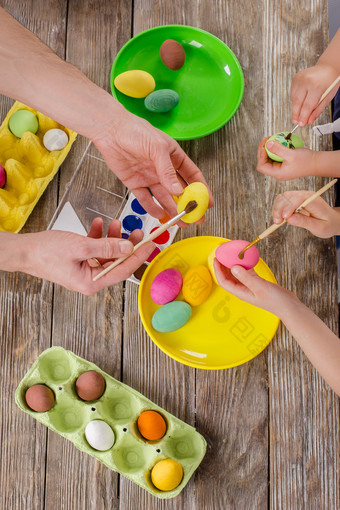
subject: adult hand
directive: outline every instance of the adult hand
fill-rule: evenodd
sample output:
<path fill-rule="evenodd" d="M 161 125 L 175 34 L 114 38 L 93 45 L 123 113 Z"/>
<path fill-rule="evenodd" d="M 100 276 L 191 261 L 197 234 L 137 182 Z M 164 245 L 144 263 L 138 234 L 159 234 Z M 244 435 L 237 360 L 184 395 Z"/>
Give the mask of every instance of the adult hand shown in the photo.
<path fill-rule="evenodd" d="M 293 212 L 301 205 L 303 201 L 314 193 L 313 191 L 302 191 L 288 191 L 277 196 L 273 205 L 273 217 L 274 223 L 279 223 L 286 219 L 289 224 L 304 228 L 316 236 L 322 238 L 327 238 L 340 233 L 340 217 L 339 208 L 333 208 L 326 203 L 320 196 L 309 204 L 298 214 Z"/>
<path fill-rule="evenodd" d="M 338 76 L 336 69 L 332 66 L 323 64 L 316 64 L 315 66 L 302 70 L 295 75 L 292 81 L 290 94 L 292 105 L 292 122 L 301 126 L 307 124 L 312 124 L 330 102 L 337 92 L 337 88 L 335 86 L 320 104 L 318 104 L 322 95 Z"/>
<path fill-rule="evenodd" d="M 90 232 L 88 237 L 61 231 L 48 231 L 30 234 L 23 234 L 17 237 L 19 243 L 26 243 L 26 264 L 21 270 L 32 275 L 57 283 L 71 290 L 77 291 L 87 295 L 92 295 L 104 288 L 126 279 L 139 267 L 145 262 L 155 248 L 152 242 L 147 243 L 139 248 L 135 253 L 131 254 L 133 250 L 133 245 L 138 243 L 143 237 L 142 231 L 136 230 L 130 235 L 129 240 L 121 239 L 120 235 L 121 223 L 116 219 L 110 224 L 107 238 L 102 238 L 102 220 L 98 218 L 93 221 Z M 93 277 L 114 260 L 114 259 L 130 254 L 131 256 L 97 281 L 93 283 Z M 98 260 L 100 266 L 96 263 L 94 259 Z"/>
<path fill-rule="evenodd" d="M 172 196 L 181 194 L 186 184 L 198 181 L 202 182 L 209 188 L 201 172 L 198 168 L 182 149 L 177 142 L 161 131 L 155 128 L 145 120 L 123 110 L 120 114 L 120 120 L 101 127 L 99 132 L 92 139 L 110 168 L 133 193 L 149 213 L 153 216 L 160 219 L 164 216 L 164 210 L 172 217 L 177 214 L 176 204 Z M 160 208 L 153 200 L 148 188 L 161 205 Z M 209 208 L 213 205 L 213 198 L 209 189 L 210 196 Z"/>
<path fill-rule="evenodd" d="M 257 171 L 266 175 L 270 175 L 280 181 L 293 179 L 318 174 L 316 156 L 317 153 L 311 150 L 303 148 L 293 149 L 289 149 L 281 145 L 279 142 L 273 141 L 268 142 L 267 147 L 271 152 L 281 157 L 284 161 L 281 163 L 271 160 L 268 156 L 265 149 L 265 144 L 268 138 L 263 138 L 258 146 L 257 157 Z"/>
<path fill-rule="evenodd" d="M 217 281 L 222 288 L 244 301 L 274 314 L 280 317 L 284 316 L 287 308 L 291 307 L 292 301 L 299 301 L 295 294 L 287 290 L 276 284 L 267 281 L 257 275 L 254 269 L 247 270 L 240 266 L 233 266 L 230 270 L 222 266 L 215 258 L 214 263 L 214 269 Z"/>

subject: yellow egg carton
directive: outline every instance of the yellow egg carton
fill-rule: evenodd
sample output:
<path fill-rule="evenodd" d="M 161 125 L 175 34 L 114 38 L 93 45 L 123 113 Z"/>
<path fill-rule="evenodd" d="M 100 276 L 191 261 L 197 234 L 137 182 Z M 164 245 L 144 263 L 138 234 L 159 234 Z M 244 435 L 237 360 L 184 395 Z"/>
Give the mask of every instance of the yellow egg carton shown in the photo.
<path fill-rule="evenodd" d="M 21 230 L 36 204 L 64 160 L 77 136 L 75 132 L 61 125 L 39 112 L 19 102 L 15 102 L 9 111 L 0 128 L 0 164 L 6 169 L 7 179 L 4 188 L 0 189 L 0 231 L 17 233 Z M 38 117 L 39 126 L 36 134 L 26 131 L 20 139 L 12 134 L 8 127 L 9 120 L 14 113 L 22 109 L 30 110 Z M 56 128 L 61 129 L 67 133 L 69 140 L 64 149 L 49 152 L 43 145 L 43 138 L 46 131 Z"/>

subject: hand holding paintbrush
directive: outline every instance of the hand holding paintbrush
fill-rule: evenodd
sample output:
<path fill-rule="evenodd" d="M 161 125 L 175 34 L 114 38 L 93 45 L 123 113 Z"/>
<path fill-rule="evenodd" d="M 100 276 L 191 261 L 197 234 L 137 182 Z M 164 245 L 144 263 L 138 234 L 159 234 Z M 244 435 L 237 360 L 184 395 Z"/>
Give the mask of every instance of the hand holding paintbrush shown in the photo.
<path fill-rule="evenodd" d="M 288 221 L 285 219 L 280 223 L 274 224 L 269 227 L 258 236 L 241 251 L 238 256 L 242 260 L 244 256 L 245 251 L 249 249 L 252 246 L 256 244 L 261 240 L 265 238 L 275 231 Z M 295 211 L 295 213 L 298 213 L 314 200 L 321 195 L 330 188 L 337 182 L 337 179 L 334 179 L 331 181 L 305 200 Z"/>

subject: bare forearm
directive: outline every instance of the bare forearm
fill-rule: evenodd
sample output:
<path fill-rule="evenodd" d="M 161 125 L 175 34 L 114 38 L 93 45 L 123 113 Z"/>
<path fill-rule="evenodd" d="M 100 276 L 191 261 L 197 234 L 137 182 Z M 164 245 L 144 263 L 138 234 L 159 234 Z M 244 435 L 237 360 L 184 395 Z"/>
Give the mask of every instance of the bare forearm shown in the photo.
<path fill-rule="evenodd" d="M 30 251 L 27 240 L 27 236 L 23 235 L 15 234 L 4 232 L 0 232 L 0 270 L 13 272 L 14 271 L 21 271 L 25 272 L 27 270 L 29 254 Z"/>
<path fill-rule="evenodd" d="M 338 150 L 336 151 L 319 151 L 315 153 L 315 172 L 311 175 L 320 175 L 330 177 L 340 177 L 340 151 Z"/>
<path fill-rule="evenodd" d="M 32 33 L 26 29 L 4 10 L 0 7 L 0 93 L 21 101 L 38 110 L 79 133 L 91 138 L 97 135 L 97 126 L 111 122 L 126 110 L 108 93 L 93 83 L 78 69 L 61 59 Z"/>
<path fill-rule="evenodd" d="M 297 300 L 294 300 L 291 305 L 280 318 L 294 337 L 309 359 L 314 366 L 329 385 L 339 396 L 340 394 L 340 339 L 307 307 Z"/>
<path fill-rule="evenodd" d="M 322 54 L 317 63 L 319 65 L 324 65 L 332 67 L 340 74 L 340 61 L 339 57 L 340 51 L 340 28 L 335 35 L 327 48 L 323 54 Z"/>

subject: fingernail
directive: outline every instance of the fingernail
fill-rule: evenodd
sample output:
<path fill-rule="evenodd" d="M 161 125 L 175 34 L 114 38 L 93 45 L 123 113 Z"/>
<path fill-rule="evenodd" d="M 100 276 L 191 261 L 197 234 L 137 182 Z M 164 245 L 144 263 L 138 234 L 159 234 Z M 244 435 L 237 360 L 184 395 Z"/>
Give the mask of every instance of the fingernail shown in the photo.
<path fill-rule="evenodd" d="M 277 217 L 276 217 L 274 218 L 273 219 L 274 223 L 279 223 L 280 221 L 281 220 Z"/>
<path fill-rule="evenodd" d="M 297 124 L 301 127 L 305 126 L 303 125 L 305 124 L 301 121 Z"/>
<path fill-rule="evenodd" d="M 119 241 L 119 247 L 121 252 L 127 254 L 132 252 L 133 248 L 133 246 L 131 242 L 126 240 L 121 240 L 123 241 Z"/>
<path fill-rule="evenodd" d="M 172 192 L 177 195 L 182 193 L 183 191 L 182 186 L 178 183 L 172 185 Z"/>
<path fill-rule="evenodd" d="M 272 147 L 274 143 L 272 140 L 270 141 L 266 144 L 266 145 L 268 149 Z"/>
<path fill-rule="evenodd" d="M 235 276 L 237 276 L 240 272 L 240 268 L 237 266 L 233 266 L 231 269 L 231 273 Z"/>
<path fill-rule="evenodd" d="M 292 120 L 293 124 L 298 124 L 298 123 L 297 119 L 294 119 Z"/>

